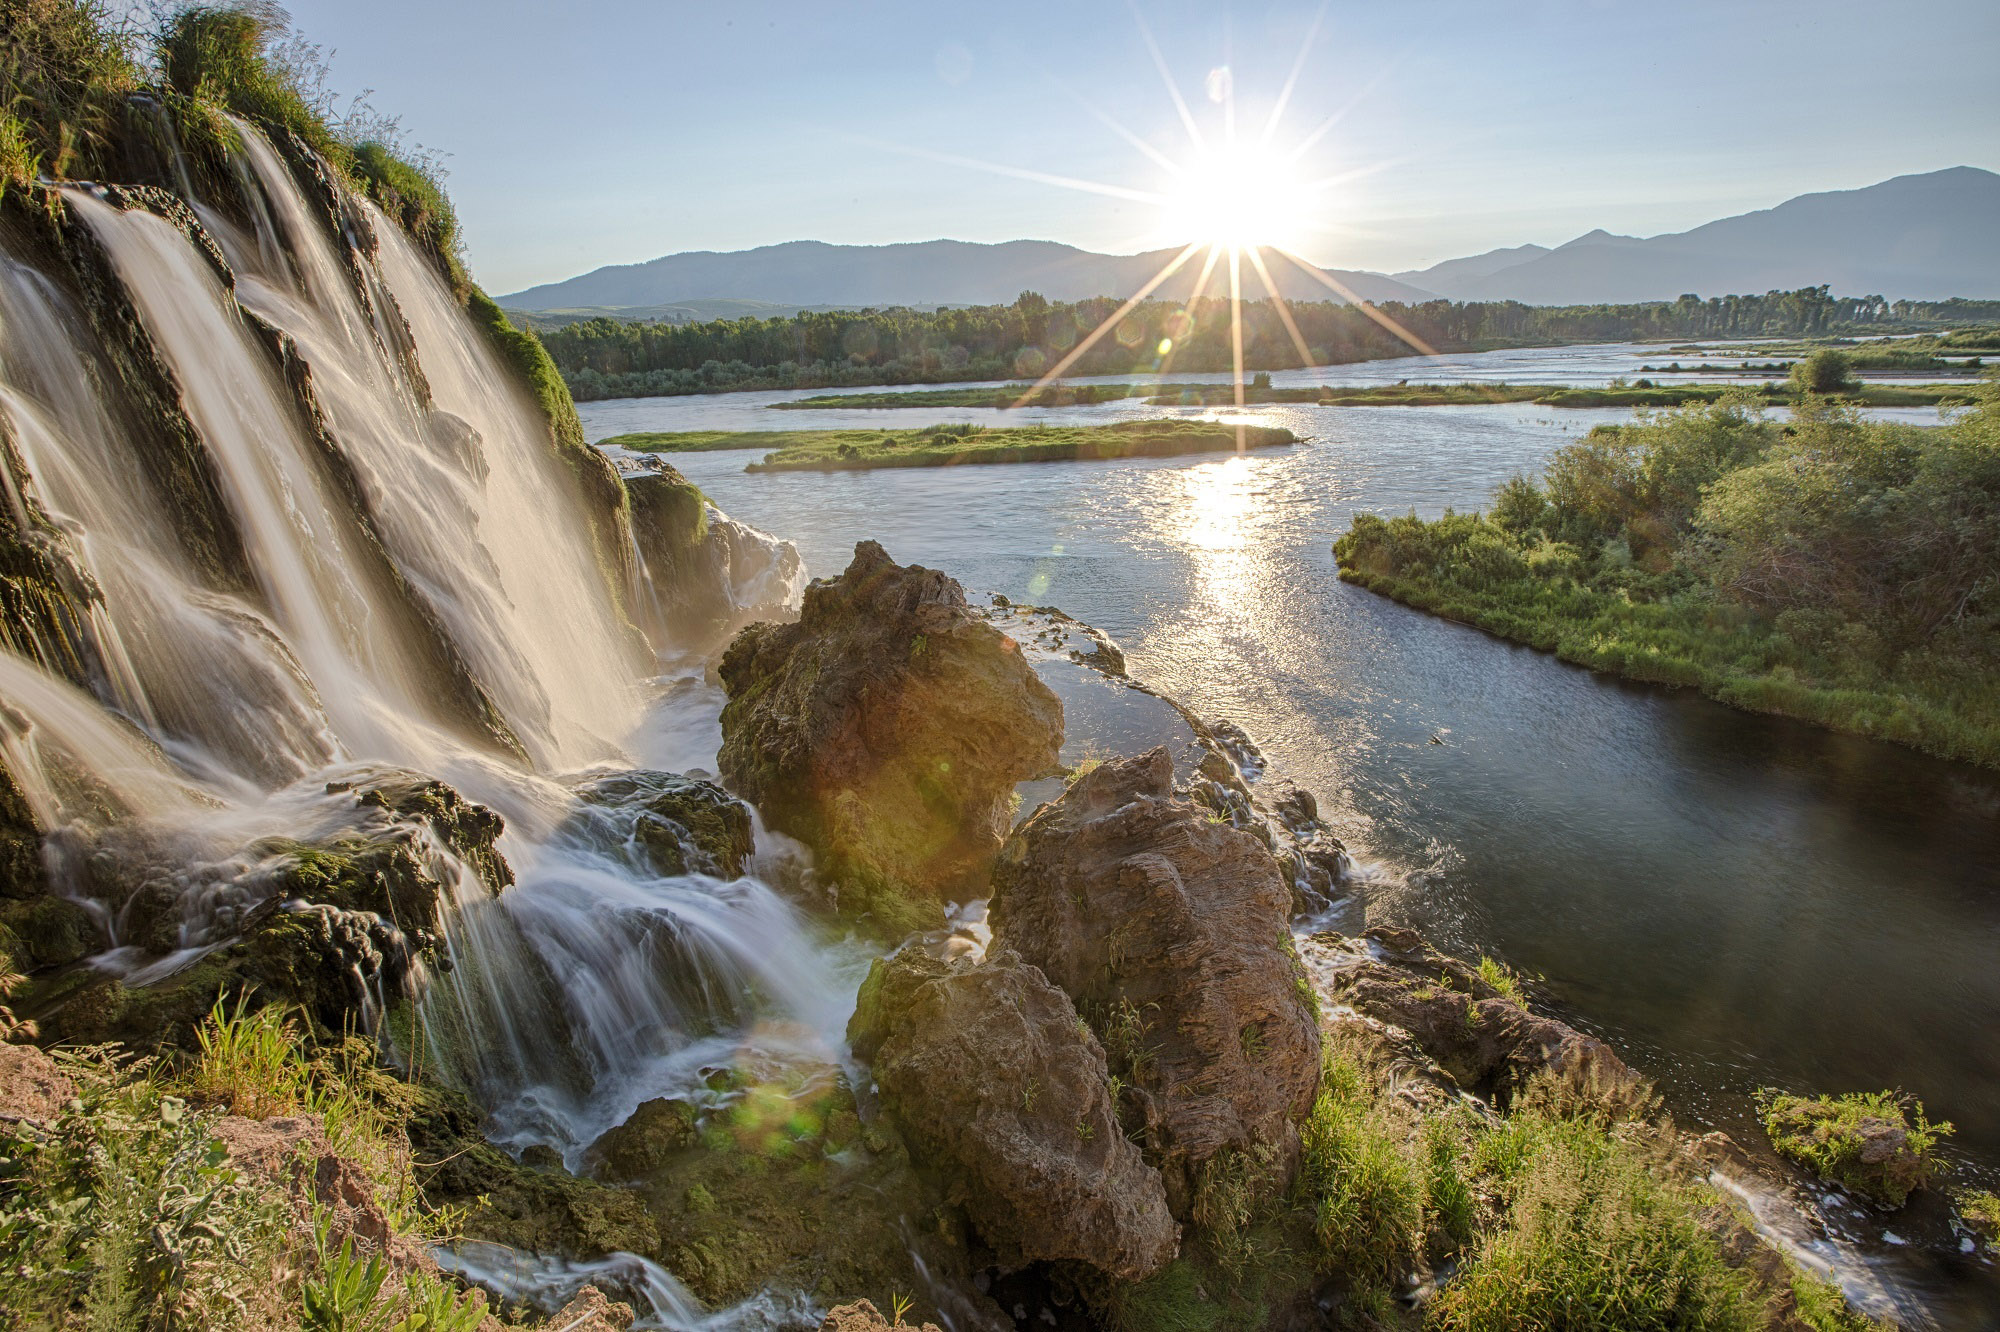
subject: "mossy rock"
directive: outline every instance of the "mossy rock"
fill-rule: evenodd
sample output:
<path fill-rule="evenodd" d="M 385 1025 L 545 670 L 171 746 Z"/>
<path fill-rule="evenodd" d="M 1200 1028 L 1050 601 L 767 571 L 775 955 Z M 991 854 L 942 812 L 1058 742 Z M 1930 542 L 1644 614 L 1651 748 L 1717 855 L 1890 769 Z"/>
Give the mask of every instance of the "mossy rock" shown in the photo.
<path fill-rule="evenodd" d="M 661 1258 L 660 1232 L 637 1193 L 574 1176 L 545 1161 L 535 1166 L 516 1160 L 484 1139 L 482 1115 L 468 1099 L 454 1090 L 418 1086 L 407 1125 L 426 1197 L 434 1205 L 459 1205 L 467 1209 L 462 1228 L 466 1237 L 491 1241 L 525 1251 L 587 1259 L 621 1251 Z"/>
<path fill-rule="evenodd" d="M 596 777 L 579 785 L 575 791 L 590 809 L 579 813 L 579 818 L 609 818 L 649 868 L 664 877 L 696 872 L 732 879 L 741 876 L 754 846 L 751 809 L 715 783 L 668 773 L 633 771 Z"/>
<path fill-rule="evenodd" d="M 0 928 L 5 928 L 5 949 L 14 959 L 19 969 L 26 970 L 63 966 L 75 962 L 103 945 L 102 935 L 92 915 L 77 903 L 51 895 L 44 895 L 23 901 L 0 901 Z"/>
<path fill-rule="evenodd" d="M 963 1217 L 913 1167 L 899 1137 L 885 1120 L 864 1127 L 846 1079 L 831 1077 L 801 1085 L 739 1085 L 727 1081 L 720 1102 L 699 1110 L 687 1101 L 651 1101 L 593 1147 L 592 1157 L 604 1179 L 631 1180 L 658 1225 L 664 1263 L 710 1307 L 732 1304 L 768 1287 L 802 1289 L 827 1304 L 875 1291 L 923 1291 L 909 1254 L 913 1242 L 932 1271 L 969 1282 L 975 1266 Z"/>
<path fill-rule="evenodd" d="M 299 911 L 271 910 L 233 942 L 149 986 L 128 986 L 115 976 L 81 963 L 31 980 L 15 1008 L 38 1022 L 43 1042 L 70 1044 L 118 1043 L 141 1053 L 168 1048 L 193 1049 L 194 1034 L 219 997 L 229 1001 L 249 995 L 252 1008 L 278 1002 L 299 1011 L 314 1036 L 330 1039 L 342 1032 L 359 1004 L 355 969 L 367 966 L 366 950 L 381 956 L 379 944 L 368 938 L 369 921 L 325 908 Z"/>
<path fill-rule="evenodd" d="M 1954 1131 L 1950 1123 L 1929 1121 L 1917 1099 L 1891 1091 L 1813 1098 L 1766 1092 L 1759 1095 L 1759 1106 L 1764 1126 L 1775 1149 L 1782 1155 L 1861 1196 L 1889 1208 L 1902 1208 L 1912 1193 L 1930 1184 L 1941 1167 L 1934 1154 L 1938 1143 Z"/>

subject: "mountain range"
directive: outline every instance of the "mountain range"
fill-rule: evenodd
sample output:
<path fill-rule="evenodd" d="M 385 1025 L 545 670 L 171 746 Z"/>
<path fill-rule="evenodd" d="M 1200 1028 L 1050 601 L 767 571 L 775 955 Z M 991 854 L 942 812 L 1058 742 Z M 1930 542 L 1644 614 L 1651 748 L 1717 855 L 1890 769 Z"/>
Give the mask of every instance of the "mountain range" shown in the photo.
<path fill-rule="evenodd" d="M 940 240 L 875 246 L 838 245 L 801 240 L 736 252 L 685 252 L 631 265 L 611 266 L 499 298 L 503 306 L 524 311 L 663 305 L 727 297 L 795 306 L 981 305 L 1010 302 L 1027 289 L 1061 301 L 1134 294 L 1180 252 L 1172 249 L 1125 255 L 1099 254 L 1056 242 L 1025 240 L 994 244 Z M 1369 301 L 1424 300 L 1428 293 L 1380 274 L 1330 269 L 1320 271 Z M 1266 261 L 1283 297 L 1300 300 L 1329 300 L 1328 288 L 1282 257 L 1272 254 Z M 1159 299 L 1186 299 L 1201 276 L 1200 257 L 1185 264 L 1155 291 Z M 1245 262 L 1241 278 L 1246 295 L 1263 296 L 1260 276 Z M 1227 292 L 1228 274 L 1220 265 L 1207 284 L 1211 295 Z"/>
<path fill-rule="evenodd" d="M 1706 297 L 1828 284 L 1836 294 L 1921 299 L 2000 296 L 2000 175 L 1970 166 L 1894 178 L 1865 188 L 1802 195 L 1765 210 L 1727 217 L 1687 231 L 1641 238 L 1594 230 L 1553 248 L 1528 243 L 1390 275 L 1341 269 L 1318 270 L 1336 283 L 1370 301 L 1512 300 L 1541 305 L 1670 300 L 1689 291 Z M 499 298 L 514 310 L 639 314 L 633 307 L 712 307 L 726 302 L 790 307 L 995 304 L 1032 289 L 1054 300 L 1133 295 L 1176 255 L 1171 249 L 1126 256 L 1095 253 L 1055 242 L 1026 240 L 993 244 L 941 240 L 871 247 L 799 241 L 734 252 L 683 252 L 636 264 L 611 266 Z M 1334 299 L 1327 286 L 1298 265 L 1272 253 L 1267 260 L 1280 293 L 1288 299 Z M 1187 299 L 1199 278 L 1199 260 L 1188 263 L 1154 292 L 1160 299 Z M 1241 276 L 1246 294 L 1263 296 L 1262 280 L 1247 263 Z M 1219 269 L 1208 281 L 1211 295 L 1227 292 L 1227 273 Z"/>

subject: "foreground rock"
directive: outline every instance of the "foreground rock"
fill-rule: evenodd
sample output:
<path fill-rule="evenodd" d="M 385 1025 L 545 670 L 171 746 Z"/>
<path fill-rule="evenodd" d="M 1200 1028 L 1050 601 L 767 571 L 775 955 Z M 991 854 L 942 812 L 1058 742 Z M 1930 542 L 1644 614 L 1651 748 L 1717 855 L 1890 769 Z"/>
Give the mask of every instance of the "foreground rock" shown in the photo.
<path fill-rule="evenodd" d="M 1110 1054 L 1113 1071 L 1129 1084 L 1150 1152 L 1168 1176 L 1179 1211 L 1201 1165 L 1226 1149 L 1278 1148 L 1289 1156 L 1295 1120 L 1310 1108 L 1319 1077 L 1320 1041 L 1287 924 L 1292 892 L 1264 843 L 1174 794 L 1172 762 L 1165 748 L 1107 763 L 1081 776 L 1062 797 L 1038 810 L 1008 841 L 994 873 L 993 947 L 1012 949 L 1070 995 Z"/>
<path fill-rule="evenodd" d="M 1015 643 L 968 610 L 962 587 L 941 572 L 893 563 L 880 545 L 863 541 L 842 576 L 809 586 L 797 624 L 753 624 L 732 643 L 719 667 L 730 700 L 722 715 L 721 771 L 733 789 L 755 803 L 772 826 L 811 845 L 845 912 L 870 912 L 890 932 L 937 921 L 940 901 L 984 896 L 986 875 L 1003 839 L 1014 783 L 1054 768 L 1062 734 L 1062 704 L 1035 675 Z"/>
<path fill-rule="evenodd" d="M 1062 1259 L 1090 1264 L 1116 1279 L 1135 1280 L 1156 1271 L 1176 1254 L 1180 1232 L 1168 1210 L 1164 1181 L 1121 1131 L 1111 1100 L 1105 1054 L 1064 993 L 1011 953 L 1001 952 L 982 964 L 945 963 L 913 949 L 874 965 L 848 1031 L 857 1057 L 871 1061 L 883 1103 L 901 1127 L 918 1160 L 948 1177 L 951 1192 L 1007 1267 Z"/>
<path fill-rule="evenodd" d="M 1640 1093 L 1641 1079 L 1608 1045 L 1557 1020 L 1539 1015 L 1483 978 L 1477 969 L 1434 950 L 1412 930 L 1375 926 L 1358 941 L 1331 934 L 1313 937 L 1304 954 L 1323 984 L 1329 1000 L 1406 1032 L 1429 1058 L 1463 1088 L 1506 1105 L 1538 1075 L 1549 1074 L 1596 1098 L 1615 1100 Z"/>

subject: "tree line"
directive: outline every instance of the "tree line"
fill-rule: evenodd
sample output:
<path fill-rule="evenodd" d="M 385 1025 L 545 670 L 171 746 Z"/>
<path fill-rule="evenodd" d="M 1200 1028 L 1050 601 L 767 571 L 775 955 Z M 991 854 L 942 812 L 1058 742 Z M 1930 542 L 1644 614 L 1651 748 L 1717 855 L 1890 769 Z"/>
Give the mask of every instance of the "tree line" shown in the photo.
<path fill-rule="evenodd" d="M 1110 297 L 1055 303 L 1029 291 L 1011 304 L 927 310 L 905 308 L 807 311 L 788 317 L 738 318 L 689 325 L 595 317 L 543 333 L 545 344 L 578 400 L 749 389 L 947 382 L 1041 376 L 1117 312 L 1123 303 Z M 1542 307 L 1509 302 L 1384 303 L 1377 318 L 1361 308 L 1332 302 L 1290 303 L 1287 308 L 1313 364 L 1338 364 L 1412 354 L 1411 346 L 1386 320 L 1438 352 L 1627 340 L 1818 336 L 1924 330 L 1942 323 L 2000 319 L 2000 302 L 1889 302 L 1878 296 L 1834 297 L 1821 285 L 1793 291 L 1645 303 Z M 1066 370 L 1067 375 L 1225 371 L 1233 366 L 1230 302 L 1206 298 L 1191 305 L 1166 301 L 1142 303 L 1128 312 Z M 1242 303 L 1245 369 L 1277 371 L 1306 363 L 1274 302 Z"/>

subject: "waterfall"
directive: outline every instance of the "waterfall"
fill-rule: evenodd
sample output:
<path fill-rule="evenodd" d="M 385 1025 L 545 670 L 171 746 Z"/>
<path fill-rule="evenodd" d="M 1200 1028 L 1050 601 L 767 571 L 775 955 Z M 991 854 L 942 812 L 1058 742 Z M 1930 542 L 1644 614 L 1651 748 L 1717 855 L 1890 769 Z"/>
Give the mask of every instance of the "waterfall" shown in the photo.
<path fill-rule="evenodd" d="M 93 654 L 87 692 L 12 652 L 0 654 L 0 755 L 28 798 L 57 890 L 89 904 L 116 947 L 93 961 L 135 985 L 154 980 L 225 942 L 252 911 L 269 910 L 284 855 L 273 843 L 378 832 L 387 816 L 348 795 L 356 775 L 394 768 L 435 776 L 503 814 L 514 883 L 498 895 L 441 841 L 420 848 L 447 891 L 441 966 L 425 979 L 415 1030 L 483 1099 L 505 1144 L 553 1144 L 572 1160 L 646 1098 L 695 1088 L 710 1065 L 830 1067 L 853 991 L 792 906 L 762 879 L 660 874 L 634 846 L 641 801 L 584 797 L 578 789 L 674 736 L 686 766 L 713 764 L 715 691 L 653 679 L 599 560 L 582 502 L 539 412 L 443 281 L 394 223 L 367 202 L 341 194 L 330 218 L 264 136 L 240 122 L 239 201 L 188 198 L 199 224 L 120 206 L 88 186 L 65 187 L 64 201 L 108 261 L 202 448 L 248 565 L 239 584 L 224 587 L 185 554 L 175 502 L 151 481 L 138 414 L 65 288 L 17 257 L 0 254 L 0 429 L 18 461 L 17 517 L 43 512 L 100 594 L 85 627 Z M 108 858 L 179 912 L 171 945 L 140 946 L 86 864 Z M 802 580 L 757 533 L 731 526 L 732 599 L 785 597 Z M 228 275 L 203 248 L 203 232 L 227 262 Z"/>

